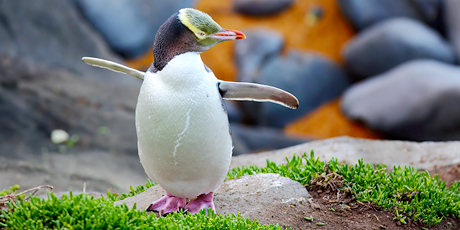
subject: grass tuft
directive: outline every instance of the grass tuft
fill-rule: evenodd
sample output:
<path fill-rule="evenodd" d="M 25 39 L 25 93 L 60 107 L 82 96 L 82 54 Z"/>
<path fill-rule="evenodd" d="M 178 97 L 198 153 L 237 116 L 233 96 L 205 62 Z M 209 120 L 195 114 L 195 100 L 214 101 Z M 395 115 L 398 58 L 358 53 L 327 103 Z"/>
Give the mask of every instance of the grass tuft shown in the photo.
<path fill-rule="evenodd" d="M 0 197 L 3 196 L 14 193 L 20 189 L 20 186 L 16 184 L 17 185 L 12 186 L 8 189 L 0 191 Z"/>
<path fill-rule="evenodd" d="M 236 229 L 253 229 L 268 230 L 283 229 L 276 225 L 266 226 L 238 215 L 224 215 L 212 213 L 211 215 L 206 215 L 206 210 L 202 210 L 198 213 L 194 215 L 176 213 L 163 217 L 158 218 L 154 215 L 149 215 L 144 211 L 136 211 L 134 206 L 131 210 L 126 205 L 118 206 L 114 206 L 112 201 L 109 199 L 91 197 L 85 194 L 73 195 L 71 192 L 69 196 L 64 195 L 61 200 L 52 193 L 48 193 L 48 200 L 35 197 L 31 197 L 30 201 L 26 202 L 21 201 L 13 203 L 9 203 L 9 208 L 14 211 L 10 212 L 2 211 L 0 218 L 0 227 L 5 227 L 8 229 L 121 229 Z"/>
<path fill-rule="evenodd" d="M 428 172 L 420 172 L 415 168 L 406 166 L 403 168 L 399 167 L 394 167 L 392 172 L 387 173 L 385 165 L 378 165 L 375 167 L 370 164 L 364 164 L 362 159 L 356 165 L 340 164 L 336 158 L 328 162 L 320 161 L 319 158 L 315 158 L 312 150 L 309 158 L 305 152 L 303 157 L 294 156 L 291 160 L 287 159 L 287 164 L 276 165 L 276 164 L 267 160 L 267 167 L 263 168 L 255 166 L 236 168 L 232 169 L 228 174 L 228 178 L 232 179 L 246 175 L 252 175 L 258 173 L 277 173 L 308 186 L 310 182 L 313 178 L 317 178 L 329 172 L 336 173 L 344 177 L 345 182 L 344 187 L 350 187 L 357 199 L 362 202 L 372 202 L 387 209 L 394 210 L 397 219 L 404 223 L 407 216 L 413 218 L 413 220 L 432 225 L 440 223 L 444 217 L 449 216 L 460 218 L 460 182 L 453 182 L 450 187 L 446 187 L 446 183 L 438 178 L 438 176 L 431 177 Z"/>
<path fill-rule="evenodd" d="M 235 168 L 228 172 L 227 178 L 232 179 L 247 175 L 251 175 L 259 173 L 276 173 L 299 182 L 308 187 L 312 181 L 317 185 L 333 185 L 333 189 L 352 191 L 358 201 L 365 202 L 372 202 L 387 209 L 394 210 L 395 214 L 395 219 L 405 223 L 408 218 L 432 225 L 438 224 L 446 216 L 460 217 L 460 182 L 455 182 L 449 187 L 435 175 L 432 179 L 428 172 L 419 172 L 412 167 L 395 167 L 388 174 L 385 165 L 377 165 L 365 164 L 360 159 L 356 165 L 339 164 L 336 158 L 326 162 L 315 158 L 312 150 L 310 157 L 305 153 L 302 157 L 294 155 L 292 159 L 287 159 L 287 163 L 279 165 L 267 160 L 267 167 L 254 166 Z M 48 196 L 48 200 L 38 198 L 33 196 L 27 202 L 22 199 L 18 201 L 8 203 L 8 210 L 3 210 L 0 214 L 0 228 L 13 229 L 37 229 L 47 228 L 70 229 L 217 229 L 282 229 L 274 225 L 268 226 L 262 225 L 257 220 L 251 221 L 239 215 L 206 215 L 206 209 L 193 216 L 178 213 L 158 218 L 154 215 L 148 215 L 143 211 L 137 211 L 126 206 L 113 206 L 113 202 L 141 193 L 157 183 L 149 181 L 145 184 L 137 186 L 134 190 L 131 186 L 129 193 L 119 194 L 107 192 L 107 197 L 94 198 L 85 194 L 64 196 L 59 200 L 52 192 Z M 334 178 L 345 183 L 332 183 Z"/>
<path fill-rule="evenodd" d="M 135 190 L 131 185 L 130 187 L 130 191 L 126 193 L 119 194 L 117 193 L 107 192 L 107 199 L 113 202 L 125 199 L 126 198 L 134 196 L 141 193 L 145 191 L 149 188 L 157 184 L 156 182 L 152 182 L 149 178 L 148 181 L 143 185 L 136 186 Z"/>

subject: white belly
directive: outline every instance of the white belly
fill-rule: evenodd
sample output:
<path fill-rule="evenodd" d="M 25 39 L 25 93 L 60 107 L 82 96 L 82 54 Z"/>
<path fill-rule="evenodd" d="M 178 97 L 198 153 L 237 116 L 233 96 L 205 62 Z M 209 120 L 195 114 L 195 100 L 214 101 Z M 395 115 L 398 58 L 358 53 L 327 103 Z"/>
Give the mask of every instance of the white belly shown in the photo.
<path fill-rule="evenodd" d="M 217 80 L 213 74 L 205 72 L 203 64 L 199 65 L 190 60 L 186 53 L 175 58 L 158 74 L 147 73 L 141 88 L 136 109 L 136 125 L 138 140 L 139 156 L 142 164 L 148 176 L 158 183 L 167 191 L 175 196 L 186 198 L 192 198 L 204 193 L 214 192 L 224 180 L 230 164 L 232 152 L 232 146 L 227 115 L 222 107 L 217 86 Z M 179 73 L 173 64 L 182 66 Z"/>

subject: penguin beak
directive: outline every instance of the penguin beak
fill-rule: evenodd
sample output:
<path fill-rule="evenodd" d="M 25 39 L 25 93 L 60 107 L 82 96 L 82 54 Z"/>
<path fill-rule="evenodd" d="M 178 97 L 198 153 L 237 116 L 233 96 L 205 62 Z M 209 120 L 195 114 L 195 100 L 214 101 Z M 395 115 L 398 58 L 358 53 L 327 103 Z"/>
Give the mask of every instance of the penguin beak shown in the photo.
<path fill-rule="evenodd" d="M 209 36 L 210 37 L 221 40 L 221 41 L 234 40 L 244 39 L 246 38 L 245 34 L 239 31 L 235 30 L 225 29 L 223 29 L 217 33 L 214 34 Z"/>

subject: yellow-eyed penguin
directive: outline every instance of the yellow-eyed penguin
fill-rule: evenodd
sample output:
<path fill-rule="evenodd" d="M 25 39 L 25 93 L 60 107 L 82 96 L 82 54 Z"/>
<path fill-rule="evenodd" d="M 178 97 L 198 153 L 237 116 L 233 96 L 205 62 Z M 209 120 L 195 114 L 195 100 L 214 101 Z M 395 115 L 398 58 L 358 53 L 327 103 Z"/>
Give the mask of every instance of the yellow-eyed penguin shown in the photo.
<path fill-rule="evenodd" d="M 193 214 L 204 208 L 214 209 L 213 194 L 223 182 L 230 165 L 233 149 L 227 114 L 222 99 L 232 100 L 271 101 L 294 109 L 298 107 L 298 101 L 294 96 L 282 90 L 270 86 L 248 83 L 227 82 L 218 80 L 210 69 L 201 60 L 200 53 L 223 41 L 244 39 L 245 35 L 241 32 L 222 28 L 207 14 L 193 8 L 185 8 L 174 14 L 161 26 L 156 35 L 153 48 L 154 61 L 146 73 L 115 63 L 101 59 L 84 57 L 83 61 L 89 64 L 128 74 L 144 80 L 140 90 L 135 115 L 135 120 L 138 139 L 138 151 L 141 163 L 149 177 L 160 184 L 167 195 L 152 203 L 148 209 L 165 214 L 184 209 Z M 185 198 L 194 198 L 198 197 L 187 204 Z"/>

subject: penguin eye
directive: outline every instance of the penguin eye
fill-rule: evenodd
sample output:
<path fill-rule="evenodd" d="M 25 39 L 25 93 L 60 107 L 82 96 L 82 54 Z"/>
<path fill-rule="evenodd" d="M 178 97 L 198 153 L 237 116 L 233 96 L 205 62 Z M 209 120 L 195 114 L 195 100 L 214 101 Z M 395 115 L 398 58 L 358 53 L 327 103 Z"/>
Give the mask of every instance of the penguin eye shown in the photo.
<path fill-rule="evenodd" d="M 196 33 L 197 37 L 202 38 L 204 38 L 206 34 L 203 32 L 198 32 Z"/>

